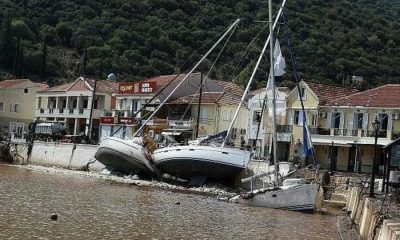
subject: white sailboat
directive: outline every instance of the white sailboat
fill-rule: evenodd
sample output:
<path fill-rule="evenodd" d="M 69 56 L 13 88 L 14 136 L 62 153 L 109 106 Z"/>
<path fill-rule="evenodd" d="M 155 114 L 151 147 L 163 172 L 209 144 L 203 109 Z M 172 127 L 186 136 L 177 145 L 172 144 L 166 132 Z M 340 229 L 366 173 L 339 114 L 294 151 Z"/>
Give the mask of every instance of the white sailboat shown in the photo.
<path fill-rule="evenodd" d="M 154 111 L 135 133 L 132 139 L 126 140 L 113 137 L 108 137 L 102 140 L 94 157 L 108 168 L 126 173 L 135 172 L 146 174 L 159 174 L 153 164 L 150 151 L 146 147 L 148 140 L 141 137 L 136 137 L 144 127 L 155 115 L 168 100 L 172 95 L 186 80 L 207 57 L 213 50 L 228 34 L 238 23 L 240 19 L 237 19 L 210 49 L 190 71 L 176 86 L 172 91 Z"/>
<path fill-rule="evenodd" d="M 278 173 L 279 173 L 276 150 L 277 151 L 276 147 L 273 148 L 274 168 L 274 187 L 265 188 L 251 191 L 242 196 L 238 196 L 230 200 L 239 200 L 254 206 L 303 211 L 315 211 L 317 199 L 320 187 L 319 184 L 305 182 L 303 179 L 287 179 L 283 181 L 282 185 L 279 185 L 279 180 Z M 272 110 L 273 118 L 272 116 L 273 136 L 273 146 L 277 146 L 276 115 L 276 107 L 275 102 L 276 98 L 275 89 L 275 68 L 279 66 L 279 59 L 275 60 L 274 54 L 273 33 L 273 28 L 271 24 L 272 8 L 271 0 L 269 0 L 270 43 L 270 62 L 272 63 L 270 69 L 269 85 L 272 86 L 272 93 L 273 97 L 272 102 Z M 307 150 L 311 143 L 308 133 L 306 122 L 304 124 L 305 132 L 304 143 L 307 148 Z M 281 15 L 285 0 L 284 0 L 278 13 L 278 17 Z M 303 119 L 305 122 L 305 113 Z"/>
<path fill-rule="evenodd" d="M 226 146 L 235 121 L 239 113 L 241 107 L 246 98 L 260 63 L 268 45 L 269 37 L 265 43 L 251 76 L 227 131 L 227 134 L 221 147 L 203 146 L 180 146 L 168 147 L 156 150 L 153 154 L 153 160 L 157 168 L 167 173 L 183 178 L 189 179 L 193 177 L 204 177 L 217 180 L 226 179 L 233 176 L 246 168 L 251 158 L 251 152 L 244 150 L 240 150 L 232 148 Z M 275 27 L 279 19 L 279 15 L 278 15 L 273 25 Z"/>

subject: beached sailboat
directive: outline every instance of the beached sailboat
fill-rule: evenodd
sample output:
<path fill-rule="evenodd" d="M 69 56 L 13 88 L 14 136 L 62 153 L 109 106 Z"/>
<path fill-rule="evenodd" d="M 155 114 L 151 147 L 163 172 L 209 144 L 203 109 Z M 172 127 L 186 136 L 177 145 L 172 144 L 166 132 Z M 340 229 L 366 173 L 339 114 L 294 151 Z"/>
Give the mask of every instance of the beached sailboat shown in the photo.
<path fill-rule="evenodd" d="M 234 197 L 234 198 L 230 200 L 244 202 L 254 206 L 282 209 L 305 211 L 309 211 L 313 212 L 315 210 L 320 186 L 316 183 L 309 183 L 302 179 L 287 179 L 282 182 L 282 184 L 279 184 L 279 172 L 277 159 L 276 148 L 273 148 L 274 167 L 274 171 L 269 174 L 274 174 L 274 185 L 275 186 L 251 191 L 241 196 Z M 283 67 L 284 63 L 279 62 L 283 58 L 279 58 L 274 51 L 273 36 L 273 28 L 271 24 L 272 8 L 271 0 L 269 0 L 270 44 L 270 59 L 271 65 L 268 85 L 271 86 L 273 98 L 272 101 L 273 115 L 272 119 L 273 137 L 273 146 L 278 146 L 276 143 L 277 136 L 276 125 L 275 84 L 275 70 L 278 70 Z M 305 153 L 312 152 L 312 147 L 306 122 L 306 117 L 303 104 L 302 102 L 303 114 L 303 129 Z M 278 13 L 278 17 L 282 14 L 282 10 L 286 1 L 284 0 Z M 301 94 L 299 86 L 298 88 L 300 94 Z"/>
<path fill-rule="evenodd" d="M 228 142 L 235 121 L 250 89 L 252 83 L 268 44 L 269 39 L 267 39 L 250 78 L 228 129 L 225 139 L 220 147 L 204 146 L 199 145 L 195 146 L 176 146 L 159 149 L 153 152 L 153 161 L 160 170 L 173 175 L 188 179 L 195 177 L 202 177 L 221 180 L 233 176 L 246 168 L 251 158 L 251 152 L 244 150 L 240 150 L 225 146 Z M 279 14 L 275 20 L 272 28 L 275 28 L 279 19 Z"/>
<path fill-rule="evenodd" d="M 135 137 L 141 132 L 144 127 L 155 115 L 170 98 L 172 95 L 187 79 L 207 57 L 213 50 L 228 34 L 238 23 L 239 20 L 238 18 L 226 31 L 204 56 L 200 60 L 186 75 L 176 86 L 146 120 L 133 135 L 132 139 L 125 140 L 113 137 L 110 137 L 103 139 L 94 157 L 108 168 L 126 173 L 135 172 L 149 174 L 158 174 L 152 162 L 151 154 L 154 149 L 153 146 L 149 146 L 149 140 L 142 137 Z"/>

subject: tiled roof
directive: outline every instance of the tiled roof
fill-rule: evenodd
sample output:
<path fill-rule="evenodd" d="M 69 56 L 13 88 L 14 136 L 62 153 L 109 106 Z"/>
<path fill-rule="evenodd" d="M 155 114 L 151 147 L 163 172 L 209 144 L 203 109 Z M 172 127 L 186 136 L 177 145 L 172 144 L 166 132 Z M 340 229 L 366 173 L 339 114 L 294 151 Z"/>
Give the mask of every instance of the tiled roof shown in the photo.
<path fill-rule="evenodd" d="M 202 95 L 201 103 L 203 104 L 212 103 L 217 103 L 223 94 L 222 92 L 203 92 Z M 188 103 L 194 104 L 198 104 L 199 98 L 199 94 L 192 94 L 194 95 L 185 96 L 170 102 L 167 104 L 190 104 Z"/>
<path fill-rule="evenodd" d="M 97 80 L 96 90 L 97 92 L 110 93 L 118 92 L 119 84 L 118 82 L 105 80 Z M 55 86 L 44 90 L 44 92 L 63 92 L 68 90 L 76 81 L 68 83 L 67 83 Z M 94 85 L 95 79 L 89 78 L 85 78 L 85 80 L 93 89 Z"/>
<path fill-rule="evenodd" d="M 332 100 L 327 104 L 334 106 L 353 106 L 376 107 L 393 107 L 400 108 L 400 84 L 387 84 L 387 85 L 357 93 L 337 99 Z"/>
<path fill-rule="evenodd" d="M 225 92 L 238 96 L 242 96 L 244 92 L 245 91 L 236 84 L 232 82 L 227 81 L 215 80 L 213 81 L 223 88 Z"/>
<path fill-rule="evenodd" d="M 215 104 L 234 105 L 238 105 L 241 99 L 237 96 L 229 93 L 219 92 L 204 92 L 206 93 L 202 93 L 202 99 L 201 103 L 204 104 Z M 193 95 L 185 96 L 170 102 L 167 104 L 198 104 L 199 98 L 199 94 L 195 94 Z"/>
<path fill-rule="evenodd" d="M 262 93 L 266 91 L 266 88 L 264 87 L 262 88 L 256 89 L 250 92 L 252 96 L 254 96 L 258 94 Z"/>
<path fill-rule="evenodd" d="M 348 88 L 340 86 L 334 85 L 324 84 L 315 82 L 311 82 L 307 81 L 308 82 L 305 82 L 309 87 L 317 96 L 319 100 L 321 105 L 324 105 L 329 102 L 336 99 L 351 95 L 352 94 L 359 92 L 357 89 L 353 88 Z"/>
<path fill-rule="evenodd" d="M 37 87 L 41 88 L 43 90 L 48 88 L 48 86 L 47 84 L 39 83 L 32 82 L 32 81 L 28 79 L 13 79 L 11 80 L 5 80 L 0 82 L 0 89 L 7 89 L 16 87 L 19 84 L 26 82 L 31 82 Z"/>
<path fill-rule="evenodd" d="M 96 90 L 98 92 L 109 93 L 113 93 L 118 92 L 119 87 L 119 83 L 114 81 L 104 80 L 99 80 L 97 81 Z M 95 79 L 91 79 L 85 78 L 85 80 L 93 89 L 94 87 Z"/>
<path fill-rule="evenodd" d="M 139 82 L 157 82 L 157 87 L 162 87 L 166 85 L 172 80 L 175 78 L 177 78 L 173 81 L 179 81 L 183 79 L 186 75 L 187 74 L 180 74 L 178 77 L 175 73 L 175 75 L 167 75 L 159 76 L 148 79 L 146 79 Z"/>

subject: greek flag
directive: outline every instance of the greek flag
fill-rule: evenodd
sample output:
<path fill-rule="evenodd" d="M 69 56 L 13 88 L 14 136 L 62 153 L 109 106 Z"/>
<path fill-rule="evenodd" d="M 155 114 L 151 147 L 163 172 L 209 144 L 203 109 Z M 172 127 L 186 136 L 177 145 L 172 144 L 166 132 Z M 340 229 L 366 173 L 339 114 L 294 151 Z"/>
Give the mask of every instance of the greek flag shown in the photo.
<path fill-rule="evenodd" d="M 309 130 L 307 124 L 305 111 L 303 111 L 303 153 L 304 157 L 306 157 L 310 155 L 315 155 L 315 151 L 313 147 L 311 139 Z"/>

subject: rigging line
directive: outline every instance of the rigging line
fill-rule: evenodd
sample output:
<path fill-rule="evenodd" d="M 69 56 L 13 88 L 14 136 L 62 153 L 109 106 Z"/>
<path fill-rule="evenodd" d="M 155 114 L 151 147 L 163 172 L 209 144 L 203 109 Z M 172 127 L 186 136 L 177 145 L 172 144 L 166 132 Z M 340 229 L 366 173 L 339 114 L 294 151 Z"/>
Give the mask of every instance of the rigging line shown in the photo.
<path fill-rule="evenodd" d="M 205 77 L 206 79 L 209 76 L 212 70 L 216 63 L 219 59 L 227 44 L 230 40 L 238 25 L 236 25 L 226 40 L 220 51 L 217 56 L 217 57 L 210 68 Z M 217 104 L 217 99 L 214 99 L 211 94 L 210 96 L 211 100 L 216 104 Z M 205 87 L 208 92 L 209 92 L 208 86 L 206 83 Z M 201 84 L 204 84 L 204 80 L 203 83 Z M 224 91 L 225 93 L 225 88 Z"/>
<path fill-rule="evenodd" d="M 281 15 L 282 19 L 282 24 L 285 24 L 286 36 L 288 44 L 289 52 L 291 60 L 293 72 L 293 76 L 295 79 L 298 93 L 300 97 L 301 109 L 302 107 L 303 115 L 303 121 L 304 121 L 303 125 L 306 125 L 306 126 L 303 126 L 303 128 L 307 129 L 307 125 L 307 120 L 305 112 L 304 104 L 302 100 L 302 96 L 298 78 L 296 68 L 296 61 L 295 56 L 293 53 L 294 50 L 293 50 L 290 39 L 289 32 L 289 28 L 287 23 L 286 25 L 285 14 L 283 10 Z M 313 164 L 315 168 L 316 164 L 315 153 L 312 154 Z M 309 134 L 307 130 L 306 132 L 308 134 Z M 303 133 L 304 135 L 304 131 L 303 129 Z"/>
<path fill-rule="evenodd" d="M 204 76 L 203 77 L 204 80 L 201 79 L 200 81 L 201 81 L 200 85 L 197 90 L 195 94 L 193 94 L 192 98 L 184 112 L 184 113 L 181 118 L 181 120 L 182 120 L 188 111 L 194 100 L 196 96 L 196 95 L 200 90 L 203 85 L 206 89 L 205 93 L 206 92 L 210 92 L 207 84 L 205 84 L 205 80 L 210 74 L 216 63 L 220 57 L 227 44 L 230 40 L 238 25 L 235 25 L 235 26 L 232 30 L 218 54 L 212 65 L 206 75 Z M 216 104 L 217 104 L 217 101 L 210 95 L 211 100 Z"/>
<path fill-rule="evenodd" d="M 247 54 L 248 51 L 250 47 L 261 34 L 265 29 L 266 31 L 267 25 L 263 27 L 259 32 L 252 40 L 247 46 L 244 52 L 237 65 L 235 66 L 234 71 L 232 75 L 233 76 L 237 75 L 236 74 L 236 72 L 239 68 L 242 63 L 244 58 Z"/>
<path fill-rule="evenodd" d="M 188 76 L 194 72 L 197 68 L 208 56 L 214 49 L 225 37 L 233 28 L 240 20 L 241 19 L 237 19 L 233 24 L 229 26 L 229 27 L 224 33 L 212 47 L 207 52 L 196 64 L 187 74 L 184 79 L 181 80 L 172 91 L 157 108 L 146 120 L 144 124 L 142 124 L 140 128 L 134 133 L 133 137 L 135 137 L 144 127 L 150 120 L 161 108 L 172 95 L 182 84 L 187 78 Z"/>
<path fill-rule="evenodd" d="M 283 0 L 280 8 L 276 18 L 273 24 L 272 23 L 272 18 L 270 21 L 269 27 L 270 29 L 270 34 L 264 44 L 263 50 L 260 54 L 257 61 L 256 65 L 253 70 L 252 74 L 249 80 L 243 95 L 236 110 L 235 114 L 231 122 L 227 131 L 226 137 L 225 137 L 221 147 L 225 147 L 226 142 L 227 143 L 228 139 L 230 136 L 233 126 L 234 123 L 242 105 L 246 97 L 251 85 L 259 66 L 265 51 L 267 47 L 269 42 L 273 42 L 271 36 L 273 35 L 273 31 L 272 31 L 275 27 L 279 19 L 280 14 L 283 12 L 283 8 L 287 0 Z M 273 48 L 272 44 L 269 48 Z M 270 18 L 271 18 L 271 14 L 269 14 Z M 271 7 L 269 9 L 271 12 Z M 275 154 L 275 158 L 276 160 L 276 156 Z"/>
<path fill-rule="evenodd" d="M 224 32 L 221 32 L 221 33 L 217 35 L 205 43 L 200 47 L 193 52 L 183 64 L 181 64 L 182 67 L 186 67 L 185 66 L 193 56 L 206 46 L 210 43 L 216 41 L 214 40 L 221 36 Z"/>
<path fill-rule="evenodd" d="M 175 77 L 170 80 L 161 90 L 157 93 L 146 103 L 137 111 L 131 117 L 131 118 L 135 118 L 138 114 L 150 105 L 153 100 L 157 97 L 169 86 L 181 75 L 181 73 L 177 73 Z M 120 131 L 123 127 L 127 125 L 127 122 L 126 122 L 118 128 L 115 132 L 110 135 L 110 137 L 114 136 L 116 133 Z M 139 122 L 141 119 L 140 117 Z"/>

